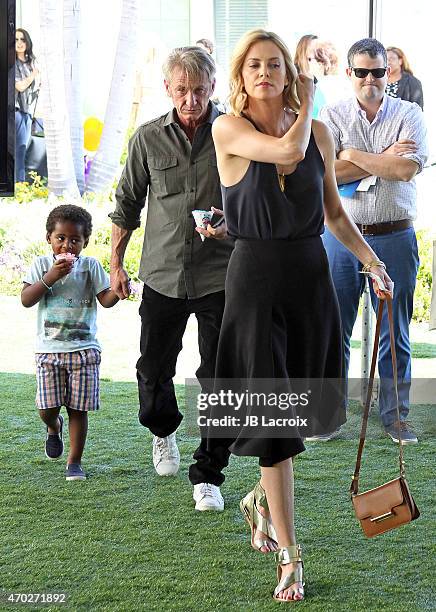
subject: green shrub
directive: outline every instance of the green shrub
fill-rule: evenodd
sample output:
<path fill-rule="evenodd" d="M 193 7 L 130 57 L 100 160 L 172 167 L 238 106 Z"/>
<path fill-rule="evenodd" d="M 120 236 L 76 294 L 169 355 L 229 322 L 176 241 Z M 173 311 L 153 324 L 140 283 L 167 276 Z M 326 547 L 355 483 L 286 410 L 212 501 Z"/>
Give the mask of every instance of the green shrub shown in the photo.
<path fill-rule="evenodd" d="M 2 227 L 0 227 L 0 250 L 3 248 L 6 237 L 6 229 Z"/>
<path fill-rule="evenodd" d="M 42 199 L 47 198 L 49 193 L 47 187 L 47 179 L 40 177 L 34 170 L 28 173 L 32 177 L 32 182 L 19 182 L 15 183 L 15 193 L 14 198 L 17 203 L 29 203 L 36 199 Z"/>
<path fill-rule="evenodd" d="M 417 233 L 418 247 L 420 260 L 420 264 L 418 272 L 414 297 L 414 303 L 413 320 L 417 322 L 428 321 L 430 313 L 431 294 L 432 288 L 432 266 L 433 240 L 429 231 L 420 229 Z"/>
<path fill-rule="evenodd" d="M 23 229 L 28 227 L 27 220 L 26 206 L 18 206 L 13 221 L 0 229 L 0 293 L 12 295 L 18 295 L 21 291 L 23 275 L 35 256 L 49 252 L 43 234 L 35 242 L 32 223 L 28 229 L 28 236 Z M 430 312 L 432 277 L 432 234 L 427 230 L 419 230 L 417 234 L 420 262 L 414 299 L 414 307 L 413 320 L 417 322 L 428 321 Z M 93 233 L 84 254 L 94 257 L 100 261 L 105 269 L 109 274 L 111 233 L 111 221 L 106 216 L 103 222 L 95 222 Z M 132 299 L 136 299 L 139 295 L 141 288 L 141 283 L 138 276 L 140 260 L 142 251 L 144 229 L 140 228 L 133 233 L 127 248 L 124 260 L 125 268 L 131 278 L 132 288 Z M 88 205 L 91 215 L 94 209 L 100 211 L 98 202 L 88 201 L 83 204 Z M 28 185 L 26 195 L 33 187 Z M 28 200 L 17 200 L 24 204 Z"/>
<path fill-rule="evenodd" d="M 135 131 L 135 127 L 131 125 L 130 125 L 127 131 L 120 160 L 120 165 L 124 166 L 126 162 L 128 154 L 128 145 L 131 137 Z"/>
<path fill-rule="evenodd" d="M 143 228 L 140 228 L 133 232 L 126 250 L 124 258 L 124 267 L 128 274 L 131 280 L 132 299 L 137 299 L 140 295 L 142 284 L 138 276 L 143 242 L 143 236 L 144 232 Z M 101 226 L 94 230 L 87 248 L 85 254 L 94 257 L 100 261 L 108 274 L 110 270 L 111 238 L 111 222 L 108 220 Z"/>
<path fill-rule="evenodd" d="M 29 220 L 29 204 L 14 206 L 13 202 L 9 201 L 6 206 L 13 206 L 13 213 L 7 221 L 3 221 L 3 225 L 0 231 L 0 293 L 8 295 L 19 295 L 21 291 L 23 278 L 32 261 L 36 256 L 51 253 L 45 238 L 45 219 L 50 209 L 46 203 L 40 201 L 37 216 L 40 221 L 40 228 L 35 228 L 34 217 Z M 88 246 L 84 251 L 84 255 L 92 256 L 99 260 L 108 274 L 110 269 L 111 233 L 111 222 L 105 214 L 103 222 L 98 220 L 101 215 L 93 214 L 93 207 L 97 210 L 96 205 L 84 202 L 84 206 L 88 207 L 94 218 L 94 229 Z M 125 254 L 124 265 L 131 279 L 132 289 L 132 299 L 136 299 L 141 290 L 141 284 L 138 275 L 143 239 L 143 229 L 140 228 L 133 233 Z M 35 230 L 39 235 L 35 241 Z"/>

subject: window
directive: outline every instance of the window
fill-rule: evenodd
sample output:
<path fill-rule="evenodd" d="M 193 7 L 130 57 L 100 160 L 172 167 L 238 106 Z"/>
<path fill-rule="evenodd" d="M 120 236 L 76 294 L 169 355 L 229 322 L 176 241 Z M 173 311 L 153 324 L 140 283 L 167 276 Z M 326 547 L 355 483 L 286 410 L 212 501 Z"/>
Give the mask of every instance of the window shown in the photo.
<path fill-rule="evenodd" d="M 218 62 L 227 72 L 232 51 L 236 43 L 246 31 L 258 27 L 266 27 L 268 23 L 268 0 L 214 0 L 216 55 Z"/>

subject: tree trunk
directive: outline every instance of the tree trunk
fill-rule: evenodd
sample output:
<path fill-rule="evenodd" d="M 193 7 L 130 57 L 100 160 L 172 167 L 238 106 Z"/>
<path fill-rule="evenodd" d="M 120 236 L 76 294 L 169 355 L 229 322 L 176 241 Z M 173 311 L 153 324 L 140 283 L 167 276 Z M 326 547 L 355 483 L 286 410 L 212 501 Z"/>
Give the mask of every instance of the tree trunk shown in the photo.
<path fill-rule="evenodd" d="M 134 89 L 134 83 L 138 43 L 137 25 L 138 19 L 138 0 L 123 0 L 119 35 L 109 96 L 105 114 L 103 132 L 98 150 L 92 162 L 89 179 L 85 190 L 92 192 L 104 191 L 108 190 L 117 174 L 129 121 Z"/>
<path fill-rule="evenodd" d="M 82 110 L 81 81 L 81 54 L 82 50 L 81 27 L 81 0 L 64 0 L 63 28 L 64 32 L 64 68 L 65 90 L 70 122 L 70 134 L 75 175 L 80 193 L 85 190 L 84 171 L 83 123 Z"/>
<path fill-rule="evenodd" d="M 65 97 L 64 74 L 63 39 L 63 4 L 55 0 L 40 0 L 41 48 L 40 60 L 41 66 L 41 102 L 47 154 L 48 176 L 48 189 L 56 195 L 76 198 L 80 196 L 75 175 L 72 154 L 68 112 Z"/>

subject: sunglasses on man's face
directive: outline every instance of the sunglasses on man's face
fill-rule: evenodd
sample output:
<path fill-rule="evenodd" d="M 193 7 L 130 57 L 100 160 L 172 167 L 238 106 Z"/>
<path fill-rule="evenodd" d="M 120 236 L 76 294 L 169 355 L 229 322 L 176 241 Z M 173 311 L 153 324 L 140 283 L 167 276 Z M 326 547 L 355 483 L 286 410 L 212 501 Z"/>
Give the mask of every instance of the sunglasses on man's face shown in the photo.
<path fill-rule="evenodd" d="M 355 76 L 362 79 L 367 77 L 369 73 L 371 73 L 373 77 L 378 79 L 384 77 L 387 69 L 386 67 L 382 68 L 367 69 L 365 68 L 358 68 L 350 67 L 350 71 L 354 71 Z"/>

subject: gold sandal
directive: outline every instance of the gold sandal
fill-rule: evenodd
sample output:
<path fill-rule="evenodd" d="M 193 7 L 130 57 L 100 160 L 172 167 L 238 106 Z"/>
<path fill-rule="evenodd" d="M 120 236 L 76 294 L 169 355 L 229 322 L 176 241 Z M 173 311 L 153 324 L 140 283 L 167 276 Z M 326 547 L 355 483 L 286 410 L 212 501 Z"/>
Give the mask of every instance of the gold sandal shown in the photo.
<path fill-rule="evenodd" d="M 300 545 L 294 545 L 282 548 L 274 554 L 277 564 L 277 578 L 279 582 L 273 593 L 273 599 L 276 601 L 283 602 L 300 601 L 304 598 L 303 564 L 301 553 L 302 550 Z M 294 593 L 301 595 L 301 599 L 287 599 L 279 598 L 278 596 L 281 592 L 290 587 L 299 581 L 303 586 L 296 589 Z M 289 574 L 282 578 L 282 566 L 291 563 L 299 563 L 299 565 Z"/>
<path fill-rule="evenodd" d="M 262 552 L 262 547 L 269 545 L 269 540 L 258 538 L 255 539 L 256 530 L 261 531 L 268 536 L 273 543 L 277 546 L 277 538 L 275 530 L 270 520 L 269 520 L 260 513 L 259 508 L 263 509 L 267 512 L 269 512 L 268 504 L 265 491 L 259 481 L 253 490 L 246 495 L 240 502 L 240 509 L 251 530 L 251 546 L 256 550 Z"/>

